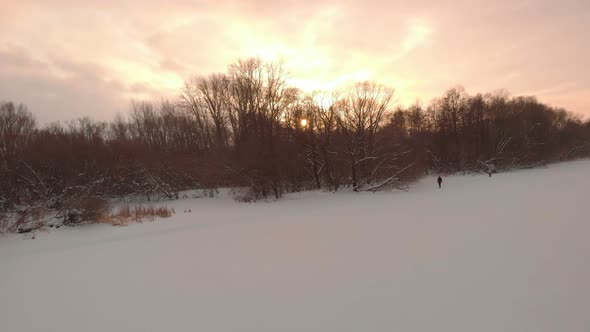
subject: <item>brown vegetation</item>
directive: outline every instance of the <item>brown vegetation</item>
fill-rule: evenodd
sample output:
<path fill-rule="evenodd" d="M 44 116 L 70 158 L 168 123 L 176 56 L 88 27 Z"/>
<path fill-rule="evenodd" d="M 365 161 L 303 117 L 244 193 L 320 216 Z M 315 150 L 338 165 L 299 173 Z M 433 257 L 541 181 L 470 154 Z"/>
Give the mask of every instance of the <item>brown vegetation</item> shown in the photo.
<path fill-rule="evenodd" d="M 127 205 L 117 210 L 117 212 L 107 215 L 97 219 L 100 222 L 110 224 L 116 226 L 125 226 L 131 223 L 140 223 L 145 220 L 150 221 L 154 221 L 156 217 L 163 218 L 168 218 L 175 214 L 174 209 L 170 209 L 166 207 L 156 207 L 150 206 L 146 207 L 142 206 L 137 206 L 132 208 Z"/>
<path fill-rule="evenodd" d="M 109 123 L 97 122 L 87 118 L 39 127 L 27 107 L 9 102 L 0 103 L 0 212 L 24 206 L 35 206 L 56 211 L 68 222 L 96 219 L 103 209 L 100 199 L 128 195 L 142 195 L 148 200 L 158 197 L 177 199 L 180 191 L 188 189 L 211 189 L 223 186 L 248 187 L 250 191 L 246 196 L 254 200 L 264 197 L 279 198 L 285 192 L 324 188 L 333 192 L 345 186 L 358 191 L 404 188 L 406 182 L 429 172 L 498 172 L 514 168 L 532 167 L 554 161 L 590 156 L 590 123 L 566 111 L 540 103 L 533 97 L 510 97 L 505 93 L 468 95 L 462 88 L 453 88 L 427 105 L 417 103 L 407 108 L 394 105 L 394 90 L 376 83 L 362 82 L 342 91 L 306 94 L 286 84 L 285 70 L 279 65 L 250 58 L 231 65 L 227 73 L 195 78 L 187 81 L 178 101 L 164 101 L 158 105 L 147 102 L 134 102 L 127 117 L 118 117 Z"/>

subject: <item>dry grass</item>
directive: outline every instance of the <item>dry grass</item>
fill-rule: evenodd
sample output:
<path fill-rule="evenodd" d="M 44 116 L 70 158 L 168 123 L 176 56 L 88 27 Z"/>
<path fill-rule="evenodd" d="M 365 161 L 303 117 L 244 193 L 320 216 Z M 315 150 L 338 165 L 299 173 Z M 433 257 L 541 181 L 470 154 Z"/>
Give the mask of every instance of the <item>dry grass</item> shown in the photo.
<path fill-rule="evenodd" d="M 175 214 L 175 210 L 164 206 L 157 207 L 151 206 L 139 206 L 131 207 L 127 205 L 117 209 L 110 210 L 106 201 L 98 199 L 89 199 L 83 201 L 78 211 L 80 211 L 76 218 L 81 221 L 70 223 L 64 222 L 64 225 L 74 225 L 84 221 L 110 224 L 116 226 L 125 226 L 132 223 L 140 223 L 146 221 L 153 221 L 157 218 L 167 218 Z M 27 233 L 39 230 L 46 226 L 54 226 L 49 223 L 57 211 L 41 207 L 30 207 L 25 209 L 12 212 L 8 212 L 0 210 L 0 233 Z"/>
<path fill-rule="evenodd" d="M 109 205 L 107 201 L 103 199 L 99 198 L 94 198 L 91 197 L 83 199 L 79 202 L 77 208 L 82 211 L 80 217 L 81 221 L 87 221 L 98 220 L 102 216 L 108 213 L 109 209 Z"/>
<path fill-rule="evenodd" d="M 100 218 L 99 222 L 106 223 L 116 226 L 125 226 L 131 223 L 140 223 L 144 221 L 154 221 L 156 217 L 161 218 L 167 218 L 175 214 L 175 210 L 167 207 L 139 206 L 131 207 L 127 205 L 119 209 L 115 212 Z"/>

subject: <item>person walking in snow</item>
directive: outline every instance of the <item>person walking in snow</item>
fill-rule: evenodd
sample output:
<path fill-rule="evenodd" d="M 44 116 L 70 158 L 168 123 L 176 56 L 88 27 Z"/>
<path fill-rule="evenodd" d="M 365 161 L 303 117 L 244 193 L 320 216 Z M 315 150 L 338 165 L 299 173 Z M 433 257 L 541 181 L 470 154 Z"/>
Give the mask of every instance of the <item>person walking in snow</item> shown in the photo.
<path fill-rule="evenodd" d="M 442 184 L 442 179 L 440 175 L 437 180 L 437 182 L 440 189 Z"/>

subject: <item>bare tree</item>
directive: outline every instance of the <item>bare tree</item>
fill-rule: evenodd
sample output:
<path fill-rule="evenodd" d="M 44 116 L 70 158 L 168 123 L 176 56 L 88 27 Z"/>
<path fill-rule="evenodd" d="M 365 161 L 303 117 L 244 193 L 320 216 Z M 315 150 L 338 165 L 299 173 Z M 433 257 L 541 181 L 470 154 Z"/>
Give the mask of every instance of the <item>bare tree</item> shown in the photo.
<path fill-rule="evenodd" d="M 27 145 L 30 141 L 34 132 L 36 122 L 31 114 L 24 105 L 16 105 L 10 101 L 5 103 L 0 103 L 0 167 L 7 168 L 10 163 L 14 161 L 21 149 Z"/>
<path fill-rule="evenodd" d="M 228 97 L 230 78 L 224 74 L 213 74 L 206 77 L 195 77 L 186 83 L 181 95 L 185 108 L 189 110 L 201 124 L 204 128 L 209 129 L 209 122 L 212 123 L 215 146 L 222 149 L 228 145 L 228 115 L 229 102 Z"/>
<path fill-rule="evenodd" d="M 347 94 L 344 101 L 340 106 L 339 126 L 347 138 L 347 152 L 349 159 L 351 173 L 352 186 L 356 191 L 365 179 L 368 168 L 375 164 L 375 162 L 383 156 L 383 152 L 381 146 L 377 144 L 377 132 L 386 117 L 387 113 L 391 111 L 394 91 L 384 86 L 371 82 L 365 82 L 361 83 L 357 83 Z"/>

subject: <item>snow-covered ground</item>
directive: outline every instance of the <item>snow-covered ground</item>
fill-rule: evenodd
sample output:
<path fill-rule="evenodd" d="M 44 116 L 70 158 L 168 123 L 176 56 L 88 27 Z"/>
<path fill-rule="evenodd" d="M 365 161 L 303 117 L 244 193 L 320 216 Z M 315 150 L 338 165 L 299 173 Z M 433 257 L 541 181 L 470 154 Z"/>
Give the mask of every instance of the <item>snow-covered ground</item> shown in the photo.
<path fill-rule="evenodd" d="M 524 332 L 590 332 L 590 161 L 577 161 L 539 169 L 487 176 L 453 176 L 445 178 L 442 191 L 437 188 L 434 178 L 427 178 L 412 186 L 410 191 L 370 194 L 338 193 L 304 193 L 273 203 L 241 204 L 228 198 L 184 200 L 167 203 L 178 212 L 173 218 L 125 227 L 94 225 L 38 233 L 33 241 L 21 235 L 0 236 L 0 331 L 86 332 L 127 331 L 277 331 Z"/>

